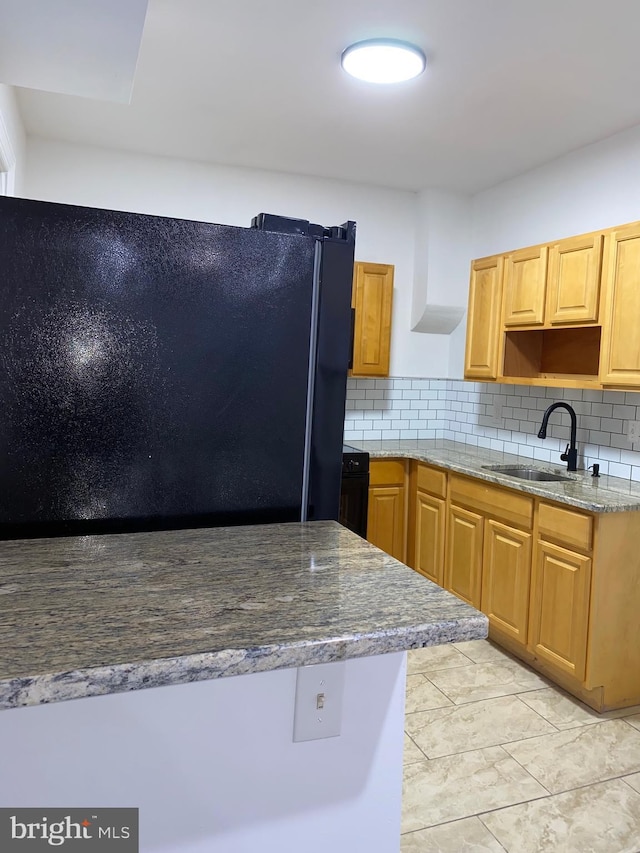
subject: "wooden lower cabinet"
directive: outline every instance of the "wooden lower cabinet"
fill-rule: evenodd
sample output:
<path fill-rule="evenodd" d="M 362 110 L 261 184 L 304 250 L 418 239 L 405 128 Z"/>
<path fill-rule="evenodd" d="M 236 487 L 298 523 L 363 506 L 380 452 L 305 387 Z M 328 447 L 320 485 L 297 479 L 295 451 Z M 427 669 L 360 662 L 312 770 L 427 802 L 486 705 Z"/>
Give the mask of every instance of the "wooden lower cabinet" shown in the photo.
<path fill-rule="evenodd" d="M 412 567 L 430 580 L 441 586 L 444 584 L 444 557 L 446 513 L 445 500 L 420 491 L 416 494 L 414 523 L 415 527 Z"/>
<path fill-rule="evenodd" d="M 510 489 L 420 462 L 400 459 L 372 459 L 369 499 L 368 540 L 489 616 L 489 637 L 599 712 L 640 704 L 640 524 L 640 511 L 593 513 Z"/>
<path fill-rule="evenodd" d="M 400 561 L 404 558 L 404 487 L 397 486 L 383 487 L 370 487 L 369 496 L 367 534 L 367 540 Z"/>
<path fill-rule="evenodd" d="M 580 681 L 585 680 L 591 575 L 592 562 L 591 558 L 539 539 L 536 546 L 531 614 L 531 649 L 535 656 L 546 661 L 561 671 Z"/>
<path fill-rule="evenodd" d="M 525 645 L 527 640 L 531 570 L 532 536 L 530 532 L 518 530 L 492 519 L 486 519 L 485 524 L 483 553 L 481 610 L 488 616 L 491 628 L 513 640 Z"/>
<path fill-rule="evenodd" d="M 481 515 L 458 506 L 450 505 L 447 520 L 447 535 L 444 586 L 464 601 L 479 609 L 481 602 L 481 586 L 484 519 Z"/>
<path fill-rule="evenodd" d="M 367 540 L 395 558 L 404 561 L 406 556 L 405 467 L 403 460 L 370 460 L 370 483 L 368 501 Z"/>

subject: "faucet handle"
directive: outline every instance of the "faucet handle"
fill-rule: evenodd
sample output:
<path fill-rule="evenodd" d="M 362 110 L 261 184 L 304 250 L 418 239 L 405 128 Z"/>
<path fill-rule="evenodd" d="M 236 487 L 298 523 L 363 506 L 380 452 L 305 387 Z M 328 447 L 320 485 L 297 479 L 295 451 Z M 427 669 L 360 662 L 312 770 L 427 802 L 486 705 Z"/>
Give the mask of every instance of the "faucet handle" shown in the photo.
<path fill-rule="evenodd" d="M 569 442 L 566 446 L 565 451 L 564 453 L 560 455 L 560 459 L 563 461 L 568 461 L 569 457 L 570 446 Z"/>

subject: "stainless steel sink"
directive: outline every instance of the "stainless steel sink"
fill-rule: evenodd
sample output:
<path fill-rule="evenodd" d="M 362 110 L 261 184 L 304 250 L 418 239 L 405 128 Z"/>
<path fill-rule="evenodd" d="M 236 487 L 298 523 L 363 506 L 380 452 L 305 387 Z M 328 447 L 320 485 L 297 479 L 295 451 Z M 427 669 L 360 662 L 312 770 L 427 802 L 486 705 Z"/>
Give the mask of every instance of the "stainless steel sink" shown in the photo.
<path fill-rule="evenodd" d="M 532 481 L 571 481 L 572 478 L 537 469 L 520 466 L 487 465 L 482 467 L 483 469 L 521 479 Z"/>

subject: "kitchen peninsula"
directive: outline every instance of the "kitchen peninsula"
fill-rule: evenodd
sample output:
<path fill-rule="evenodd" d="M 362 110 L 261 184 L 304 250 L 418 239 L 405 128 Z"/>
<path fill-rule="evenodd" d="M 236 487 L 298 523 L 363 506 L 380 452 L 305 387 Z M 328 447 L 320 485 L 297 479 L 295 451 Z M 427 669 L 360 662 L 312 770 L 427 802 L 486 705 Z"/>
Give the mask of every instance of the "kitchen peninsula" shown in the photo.
<path fill-rule="evenodd" d="M 400 805 L 406 649 L 487 636 L 487 618 L 332 521 L 3 542 L 0 546 L 0 709 L 0 802 L 5 806 L 79 805 L 140 807 L 141 851 L 246 853 L 251 850 L 276 851 L 366 850 L 383 853 L 399 849 Z M 297 667 L 328 663 L 345 671 L 340 736 L 293 743 Z"/>

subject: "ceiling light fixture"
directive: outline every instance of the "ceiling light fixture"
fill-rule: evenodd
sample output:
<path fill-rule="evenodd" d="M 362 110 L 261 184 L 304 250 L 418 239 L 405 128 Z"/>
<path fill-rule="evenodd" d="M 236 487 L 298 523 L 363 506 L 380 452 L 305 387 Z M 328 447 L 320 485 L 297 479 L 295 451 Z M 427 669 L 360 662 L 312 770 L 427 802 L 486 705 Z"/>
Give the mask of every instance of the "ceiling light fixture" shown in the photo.
<path fill-rule="evenodd" d="M 383 84 L 402 82 L 418 76 L 425 70 L 426 58 L 423 52 L 417 47 L 408 43 L 392 39 L 372 39 L 353 44 L 345 49 L 341 57 L 341 65 L 346 72 L 359 79 L 369 82 Z"/>

